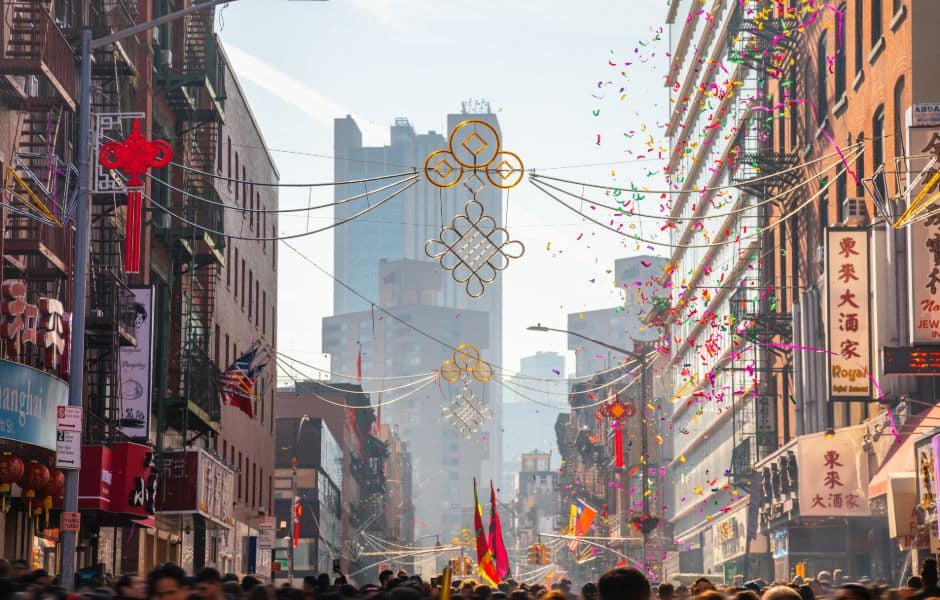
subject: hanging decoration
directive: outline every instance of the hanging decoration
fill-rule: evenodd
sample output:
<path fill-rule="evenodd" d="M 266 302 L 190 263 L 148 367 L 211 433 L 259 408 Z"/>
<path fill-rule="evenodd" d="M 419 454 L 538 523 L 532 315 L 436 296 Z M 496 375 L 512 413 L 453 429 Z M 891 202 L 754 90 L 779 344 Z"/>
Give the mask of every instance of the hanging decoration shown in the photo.
<path fill-rule="evenodd" d="M 50 471 L 46 466 L 37 461 L 33 460 L 26 465 L 25 472 L 18 483 L 23 490 L 23 497 L 26 504 L 27 514 L 33 516 L 33 501 L 38 497 L 36 496 L 44 490 L 50 479 Z"/>
<path fill-rule="evenodd" d="M 60 470 L 56 469 L 51 472 L 49 479 L 42 491 L 42 500 L 41 505 L 37 505 L 34 511 L 34 526 L 37 533 L 50 527 L 50 513 L 53 507 L 53 503 L 54 499 L 62 497 L 64 493 L 65 483 L 65 474 Z"/>
<path fill-rule="evenodd" d="M 138 273 L 140 269 L 140 250 L 142 195 L 143 182 L 141 178 L 150 168 L 159 168 L 167 165 L 172 158 L 173 153 L 170 144 L 163 140 L 149 141 L 140 133 L 140 120 L 135 119 L 132 123 L 132 132 L 122 142 L 110 141 L 101 146 L 99 157 L 100 162 L 104 167 L 121 171 L 127 178 L 127 202 L 124 268 L 126 273 Z"/>
<path fill-rule="evenodd" d="M 482 360 L 479 350 L 471 344 L 460 344 L 454 351 L 451 358 L 443 363 L 440 368 L 441 377 L 451 383 L 470 377 L 479 382 L 484 383 L 490 381 L 493 372 L 490 364 Z"/>
<path fill-rule="evenodd" d="M 0 457 L 0 512 L 4 513 L 8 512 L 11 506 L 12 484 L 18 482 L 22 478 L 25 467 L 22 459 L 10 453 L 3 453 Z"/>
<path fill-rule="evenodd" d="M 449 406 L 443 409 L 443 415 L 459 435 L 465 439 L 470 439 L 492 416 L 490 409 L 474 395 L 466 381 L 461 391 L 454 399 Z"/>
<path fill-rule="evenodd" d="M 612 419 L 614 422 L 612 426 L 614 429 L 614 444 L 615 464 L 617 468 L 624 468 L 624 462 L 623 427 L 622 419 L 634 417 L 636 413 L 636 407 L 631 403 L 623 403 L 617 393 L 613 400 L 609 400 L 600 406 L 595 412 L 595 418 L 599 421 L 604 418 Z"/>
<path fill-rule="evenodd" d="M 442 268 L 450 272 L 454 280 L 465 285 L 466 294 L 473 298 L 480 298 L 485 291 L 485 286 L 495 281 L 497 274 L 508 266 L 511 259 L 520 258 L 524 253 L 524 245 L 519 241 L 511 240 L 506 229 L 498 227 L 494 218 L 486 214 L 483 205 L 474 198 L 466 203 L 464 214 L 455 216 L 450 225 L 442 228 L 438 238 L 427 241 L 424 252 L 431 258 L 438 260 Z"/>
<path fill-rule="evenodd" d="M 438 150 L 430 153 L 425 160 L 424 169 L 425 176 L 430 183 L 439 188 L 452 188 L 463 180 L 463 176 L 468 169 L 472 174 L 463 182 L 473 194 L 477 193 L 472 184 L 478 182 L 481 186 L 483 182 L 477 172 L 482 171 L 486 179 L 494 186 L 501 189 L 509 189 L 518 185 L 525 173 L 523 162 L 517 154 L 502 149 L 500 136 L 494 126 L 482 120 L 472 119 L 462 121 L 455 126 L 449 137 L 447 150 Z"/>

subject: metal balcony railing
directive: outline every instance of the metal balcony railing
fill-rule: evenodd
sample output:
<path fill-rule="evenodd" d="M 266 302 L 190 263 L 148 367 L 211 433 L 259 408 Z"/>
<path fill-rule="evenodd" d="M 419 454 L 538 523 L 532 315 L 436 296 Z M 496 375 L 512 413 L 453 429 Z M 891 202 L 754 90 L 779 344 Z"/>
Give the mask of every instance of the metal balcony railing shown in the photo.
<path fill-rule="evenodd" d="M 138 314 L 134 294 L 124 281 L 122 275 L 110 268 L 92 267 L 89 288 L 89 307 L 86 326 L 90 342 L 111 345 L 116 334 L 121 345 L 136 345 L 136 325 Z"/>
<path fill-rule="evenodd" d="M 65 103 L 72 111 L 76 109 L 76 99 L 77 64 L 75 51 L 47 9 L 46 2 L 35 0 L 0 0 L 0 79 L 6 96 L 23 100 L 57 100 Z M 39 84 L 31 85 L 32 80 Z"/>

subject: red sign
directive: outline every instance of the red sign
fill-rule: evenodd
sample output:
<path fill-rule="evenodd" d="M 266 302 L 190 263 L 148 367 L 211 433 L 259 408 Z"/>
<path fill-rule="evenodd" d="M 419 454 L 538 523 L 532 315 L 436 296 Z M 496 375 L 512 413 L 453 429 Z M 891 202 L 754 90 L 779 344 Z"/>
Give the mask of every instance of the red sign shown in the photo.
<path fill-rule="evenodd" d="M 233 508 L 235 499 L 234 494 L 234 473 L 233 469 L 203 449 L 180 451 L 163 451 L 158 466 L 158 486 L 156 496 L 156 508 L 158 512 L 184 514 L 197 513 L 216 523 L 229 526 L 234 524 Z"/>
<path fill-rule="evenodd" d="M 112 446 L 112 463 L 113 471 L 111 512 L 125 514 L 141 518 L 146 518 L 154 513 L 154 505 L 157 481 L 155 469 L 153 468 L 154 456 L 151 446 L 129 442 L 118 442 Z"/>
<path fill-rule="evenodd" d="M 111 488 L 113 475 L 112 466 L 112 450 L 105 446 L 83 446 L 81 450 L 81 466 L 79 484 L 79 509 L 85 509 L 107 511 L 111 511 Z"/>
<path fill-rule="evenodd" d="M 40 298 L 37 306 L 26 302 L 27 288 L 23 280 L 9 279 L 0 283 L 0 337 L 9 341 L 6 345 L 7 357 L 17 362 L 25 353 L 27 343 L 40 348 L 44 354 L 45 369 L 64 378 L 68 376 L 68 354 L 71 323 L 71 314 L 64 311 L 62 303 L 58 300 L 49 298 Z"/>
<path fill-rule="evenodd" d="M 62 512 L 62 525 L 61 529 L 65 531 L 79 532 L 80 528 L 80 512 Z"/>
<path fill-rule="evenodd" d="M 281 570 L 281 565 L 280 561 L 276 560 L 272 562 L 271 567 L 272 572 L 280 572 Z"/>

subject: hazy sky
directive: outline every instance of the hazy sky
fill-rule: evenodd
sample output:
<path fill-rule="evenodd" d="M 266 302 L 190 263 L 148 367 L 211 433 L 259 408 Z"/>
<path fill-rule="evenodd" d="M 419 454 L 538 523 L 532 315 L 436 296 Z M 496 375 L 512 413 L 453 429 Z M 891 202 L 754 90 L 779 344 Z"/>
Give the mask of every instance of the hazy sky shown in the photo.
<path fill-rule="evenodd" d="M 633 172 L 642 183 L 660 180 L 645 173 L 662 169 L 656 160 L 590 167 L 580 165 L 624 160 L 667 114 L 661 76 L 665 64 L 666 40 L 648 46 L 666 11 L 664 0 L 551 0 L 331 0 L 327 2 L 296 0 L 241 0 L 220 11 L 220 33 L 269 146 L 273 149 L 283 183 L 332 180 L 332 118 L 350 113 L 356 116 L 369 144 L 387 143 L 388 127 L 396 117 L 407 117 L 417 130 L 444 130 L 447 112 L 458 112 L 462 99 L 487 98 L 499 117 L 506 147 L 518 153 L 528 167 L 559 176 L 607 182 Z M 536 321 L 563 329 L 567 313 L 611 306 L 618 302 L 610 271 L 616 258 L 638 253 L 636 245 L 585 222 L 525 182 L 509 192 L 507 230 L 526 245 L 526 254 L 504 271 L 504 366 L 516 371 L 521 357 L 542 350 L 566 351 L 564 336 L 524 331 Z M 281 245 L 279 259 L 279 351 L 326 368 L 329 362 L 321 353 L 321 318 L 332 312 L 332 282 Z M 318 264 L 332 272 L 332 236 L 328 231 L 292 242 Z M 333 218 L 331 210 L 281 216 L 281 233 L 294 233 L 321 227 Z M 308 191 L 284 189 L 280 195 L 282 208 L 307 206 Z M 330 188 L 313 191 L 313 204 L 332 201 Z M 652 235 L 659 227 L 647 225 L 645 233 Z M 619 88 L 625 86 L 626 98 L 620 101 Z"/>

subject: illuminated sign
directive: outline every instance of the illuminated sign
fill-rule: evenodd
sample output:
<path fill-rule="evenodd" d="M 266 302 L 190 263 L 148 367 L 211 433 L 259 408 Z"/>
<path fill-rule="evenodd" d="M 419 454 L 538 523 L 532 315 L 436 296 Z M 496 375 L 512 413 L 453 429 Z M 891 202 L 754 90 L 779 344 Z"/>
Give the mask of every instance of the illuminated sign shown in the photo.
<path fill-rule="evenodd" d="M 940 374 L 940 346 L 915 346 L 911 347 L 884 347 L 884 366 L 883 370 L 884 374 L 905 375 L 911 374 L 930 375 Z"/>
<path fill-rule="evenodd" d="M 832 227 L 827 230 L 826 246 L 827 266 L 827 282 L 828 342 L 830 373 L 830 394 L 833 400 L 866 400 L 872 398 L 872 383 L 869 376 L 872 361 L 871 342 L 869 325 L 871 321 L 869 251 L 869 241 L 867 229 Z"/>
<path fill-rule="evenodd" d="M 940 339 L 940 214 L 933 212 L 937 204 L 933 204 L 923 212 L 926 216 L 910 224 L 908 255 L 910 259 L 909 279 L 911 288 L 911 343 L 937 343 Z M 908 185 L 910 189 L 910 199 L 920 198 L 940 191 L 940 181 L 936 178 L 940 171 L 940 164 L 929 164 L 933 158 L 940 159 L 940 130 L 928 127 L 909 127 L 908 132 L 908 141 L 913 157 L 908 160 Z"/>

